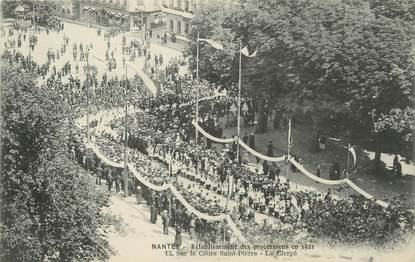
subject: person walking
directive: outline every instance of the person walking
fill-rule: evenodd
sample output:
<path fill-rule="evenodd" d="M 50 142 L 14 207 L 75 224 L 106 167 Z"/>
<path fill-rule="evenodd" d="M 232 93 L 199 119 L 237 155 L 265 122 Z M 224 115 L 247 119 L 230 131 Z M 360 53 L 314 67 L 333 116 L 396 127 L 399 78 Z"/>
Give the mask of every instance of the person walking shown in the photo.
<path fill-rule="evenodd" d="M 138 205 L 140 205 L 142 201 L 142 190 L 140 186 L 137 186 L 136 189 L 136 200 Z"/>
<path fill-rule="evenodd" d="M 116 174 L 115 177 L 115 183 L 116 193 L 118 194 L 120 190 L 120 185 L 121 179 L 119 174 Z"/>
<path fill-rule="evenodd" d="M 101 185 L 102 169 L 101 165 L 100 163 L 96 169 L 96 185 Z"/>
<path fill-rule="evenodd" d="M 175 242 L 174 242 L 177 248 L 181 247 L 182 243 L 181 228 L 180 224 L 177 224 L 176 227 Z"/>
<path fill-rule="evenodd" d="M 107 180 L 108 191 L 111 191 L 113 182 L 113 179 L 112 170 L 109 168 L 108 167 Z"/>
<path fill-rule="evenodd" d="M 267 147 L 267 155 L 271 157 L 275 156 L 274 155 L 274 147 L 272 141 L 269 141 L 269 143 Z"/>
<path fill-rule="evenodd" d="M 168 234 L 169 218 L 167 210 L 163 210 L 162 215 L 163 232 L 163 234 L 169 235 Z"/>

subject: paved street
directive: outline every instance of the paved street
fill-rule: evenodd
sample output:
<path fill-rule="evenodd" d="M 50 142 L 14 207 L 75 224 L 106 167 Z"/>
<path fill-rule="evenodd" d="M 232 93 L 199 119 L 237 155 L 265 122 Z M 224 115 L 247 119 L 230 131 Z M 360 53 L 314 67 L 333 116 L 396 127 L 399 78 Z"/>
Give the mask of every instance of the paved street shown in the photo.
<path fill-rule="evenodd" d="M 346 3 L 323 6 L 320 2 L 310 3 L 310 10 L 315 10 L 316 17 L 330 16 L 320 10 L 326 9 L 337 16 L 344 7 L 345 16 L 331 26 L 319 25 L 317 37 L 308 33 L 316 28 L 305 26 L 316 23 L 308 13 L 297 16 L 299 21 L 275 12 L 266 0 L 257 7 L 255 1 L 247 1 L 247 5 L 232 6 L 236 19 L 243 13 L 264 24 L 264 30 L 257 25 L 241 30 L 241 23 L 221 10 L 211 9 L 207 14 L 192 11 L 171 9 L 174 15 L 196 17 L 196 23 L 176 20 L 167 14 L 163 23 L 151 21 L 147 24 L 165 24 L 153 32 L 153 38 L 146 42 L 140 41 L 141 32 L 119 33 L 108 40 L 95 27 L 54 17 L 47 21 L 51 31 L 40 30 L 34 50 L 29 47 L 29 32 L 20 50 L 7 41 L 8 29 L 1 32 L 7 36 L 0 40 L 3 70 L 12 76 L 3 82 L 6 93 L 3 108 L 6 112 L 2 140 L 6 157 L 2 159 L 7 170 L 4 196 L 8 197 L 5 206 L 10 218 L 5 227 L 6 244 L 10 245 L 8 258 L 30 262 L 27 254 L 14 258 L 15 251 L 31 247 L 35 254 L 33 261 L 61 260 L 85 252 L 94 245 L 91 257 L 106 256 L 109 245 L 116 252 L 109 258 L 110 262 L 195 261 L 331 261 L 414 261 L 413 209 L 415 202 L 415 164 L 395 154 L 402 145 L 400 155 L 409 147 L 401 136 L 380 160 L 386 160 L 385 176 L 378 175 L 380 168 L 373 168 L 373 139 L 383 132 L 407 132 L 412 123 L 413 105 L 404 99 L 407 104 L 398 110 L 397 98 L 387 105 L 384 113 L 376 111 L 383 100 L 377 97 L 391 96 L 386 90 L 392 86 L 400 90 L 398 96 L 407 97 L 409 82 L 405 54 L 396 55 L 399 44 L 396 40 L 404 30 L 393 29 L 391 34 L 370 29 L 368 42 L 391 42 L 390 47 L 366 47 L 364 33 L 342 27 L 360 11 Z M 208 225 L 189 224 L 204 236 L 226 234 L 231 230 L 236 233 L 229 238 L 252 244 L 287 244 L 298 253 L 283 252 L 271 255 L 265 250 L 253 256 L 214 255 L 212 250 L 194 250 L 188 233 L 182 231 L 183 246 L 179 249 L 157 249 L 154 245 L 175 244 L 175 228 L 170 227 L 168 235 L 164 235 L 161 214 L 155 224 L 150 222 L 150 207 L 143 203 L 137 203 L 134 195 L 126 197 L 112 189 L 109 200 L 102 201 L 106 180 L 117 185 L 122 179 L 123 156 L 131 160 L 129 153 L 149 151 L 155 145 L 157 156 L 167 152 L 172 154 L 188 173 L 195 166 L 204 170 L 207 185 L 211 181 L 220 187 L 228 183 L 243 200 L 229 199 L 211 190 L 201 189 L 201 194 L 194 194 L 200 183 L 179 175 L 177 190 L 171 184 L 172 173 L 160 159 L 151 159 L 142 152 L 143 169 L 133 173 L 142 183 L 155 191 L 166 189 L 144 183 L 144 179 L 166 185 L 184 209 L 207 221 Z M 197 76 L 215 87 L 222 83 L 227 92 L 234 94 L 231 86 L 239 86 L 239 99 L 244 117 L 236 119 L 237 103 L 231 95 L 213 99 L 209 97 L 198 107 L 200 126 L 216 135 L 228 138 L 241 134 L 252 147 L 251 153 L 242 148 L 238 152 L 248 163 L 246 169 L 236 166 L 236 147 L 223 150 L 222 144 L 213 144 L 213 151 L 194 143 L 193 108 L 180 107 L 194 103 L 194 80 L 188 78 L 191 69 L 198 70 Z M 196 69 L 183 59 L 184 42 L 162 44 L 156 35 L 171 30 L 171 40 L 197 31 L 198 39 L 189 46 L 192 52 L 199 52 L 199 41 L 211 51 L 210 55 L 198 61 Z M 127 111 L 134 121 L 122 141 L 135 149 L 122 150 L 119 134 L 131 124 L 120 121 L 125 117 L 120 88 L 129 86 L 120 80 L 136 76 L 141 79 L 151 94 L 139 88 L 132 90 Z M 225 207 L 242 217 L 253 210 L 248 201 L 261 204 L 253 219 L 229 219 L 224 233 L 211 222 L 225 217 L 209 219 L 212 214 L 224 213 Z M 119 24 L 137 19 L 137 14 L 122 15 L 101 9 L 95 17 Z M 128 47 L 131 41 L 138 41 L 150 58 L 140 56 L 133 59 L 122 48 L 123 37 Z M 387 67 L 383 72 L 369 71 L 360 53 L 349 46 L 362 46 L 374 68 Z M 84 83 L 87 63 L 96 69 L 97 82 L 87 88 Z M 356 37 L 344 34 L 347 45 L 327 45 L 326 35 L 333 35 L 334 39 L 350 30 Z M 33 69 L 30 57 L 39 65 L 47 63 L 49 50 L 54 53 L 48 74 L 42 78 L 43 68 Z M 90 128 L 92 139 L 87 144 L 101 161 L 96 161 L 81 139 L 92 120 L 96 126 Z M 343 52 L 358 62 L 347 66 L 347 74 L 335 71 L 344 64 Z M 339 113 L 335 105 L 350 105 L 365 111 L 365 117 L 345 109 Z M 68 123 L 68 107 L 76 115 L 80 112 L 93 112 L 88 117 L 83 114 L 74 123 Z M 82 1 L 77 5 L 83 16 L 98 11 Z M 366 9 L 362 11 L 373 24 L 387 22 L 374 20 L 380 15 Z M 321 118 L 323 130 L 314 136 L 310 127 L 318 122 L 312 117 Z M 9 10 L 16 16 L 27 11 L 28 7 L 20 3 Z M 325 108 L 311 100 L 319 98 L 332 111 L 325 117 L 319 115 Z M 362 132 L 363 139 L 353 141 L 358 155 L 350 148 L 352 133 Z M 294 166 L 263 155 L 280 157 L 287 152 Z M 80 60 L 80 45 L 90 50 L 88 62 Z M 230 51 L 235 41 L 239 41 L 239 62 Z M 177 228 L 184 222 L 173 207 L 172 212 Z M 163 92 L 163 85 L 171 86 L 172 90 L 182 89 L 182 93 Z M 100 235 L 104 225 L 109 225 L 108 240 Z M 94 185 L 96 173 L 103 176 L 103 185 Z M 93 110 L 87 90 L 99 86 L 99 90 L 93 90 Z M 115 58 L 116 68 L 108 67 L 107 56 Z M 280 169 L 279 179 L 275 178 L 276 166 L 265 165 L 272 162 L 277 163 Z M 367 112 L 373 112 L 372 123 L 364 123 Z M 379 75 L 384 75 L 391 84 L 382 86 Z M 287 12 L 296 9 L 285 3 L 279 3 Z M 279 32 L 277 28 L 284 28 L 284 37 L 267 31 Z M 274 75 L 270 69 L 281 69 L 284 75 Z M 160 81 L 158 73 L 165 71 L 166 82 Z M 72 68 L 69 74 L 62 68 L 69 62 Z M 11 40 L 17 40 L 21 31 L 15 30 Z M 386 199 L 396 195 L 403 204 Z M 162 55 L 164 64 L 159 65 L 155 57 Z M 358 122 L 364 126 L 357 128 L 346 125 Z M 271 56 L 257 55 L 257 51 L 270 52 Z M 119 222 L 112 222 L 106 214 L 114 215 Z M 103 137 L 108 134 L 117 138 L 110 141 Z M 389 145 L 377 143 L 384 152 Z M 73 46 L 77 47 L 78 57 L 74 59 Z M 245 71 L 254 72 L 258 67 L 261 72 L 244 75 Z M 355 161 L 352 168 L 348 163 L 351 155 Z M 341 114 L 349 114 L 351 119 L 341 119 Z M 224 44 L 224 53 L 215 52 Z M 282 63 L 273 61 L 274 55 L 278 56 Z M 200 63 L 210 72 L 199 70 Z M 60 239 L 66 244 L 55 248 Z M 227 63 L 228 71 L 223 69 L 221 62 Z M 377 34 L 390 36 L 379 40 Z M 67 37 L 66 51 L 61 50 Z M 348 130 L 338 130 L 345 123 Z M 261 129 L 262 119 L 268 126 Z M 241 65 L 252 58 L 252 64 Z M 73 241 L 75 247 L 66 253 Z M 280 54 L 279 44 L 286 54 Z M 46 84 L 49 89 L 38 88 Z M 259 48 L 270 45 L 265 51 Z M 308 83 L 304 88 L 298 83 Z"/>

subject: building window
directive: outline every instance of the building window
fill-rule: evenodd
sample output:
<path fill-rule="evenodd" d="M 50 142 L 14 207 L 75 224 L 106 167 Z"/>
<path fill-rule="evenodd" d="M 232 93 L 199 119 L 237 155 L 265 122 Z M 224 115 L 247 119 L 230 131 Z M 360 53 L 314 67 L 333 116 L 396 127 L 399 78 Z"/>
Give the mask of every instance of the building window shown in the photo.
<path fill-rule="evenodd" d="M 177 23 L 177 33 L 180 34 L 181 34 L 181 23 L 179 20 Z"/>
<path fill-rule="evenodd" d="M 181 1 L 182 0 L 177 0 L 177 8 L 178 10 L 182 10 L 182 5 L 180 4 L 182 4 Z"/>
<path fill-rule="evenodd" d="M 187 0 L 185 2 L 185 11 L 188 12 L 189 12 L 189 1 Z"/>
<path fill-rule="evenodd" d="M 170 0 L 169 7 L 169 8 L 173 9 L 174 7 L 173 1 L 175 0 Z"/>
<path fill-rule="evenodd" d="M 173 20 L 170 20 L 170 32 L 173 32 Z"/>
<path fill-rule="evenodd" d="M 185 23 L 185 34 L 187 35 L 189 32 L 189 23 Z"/>

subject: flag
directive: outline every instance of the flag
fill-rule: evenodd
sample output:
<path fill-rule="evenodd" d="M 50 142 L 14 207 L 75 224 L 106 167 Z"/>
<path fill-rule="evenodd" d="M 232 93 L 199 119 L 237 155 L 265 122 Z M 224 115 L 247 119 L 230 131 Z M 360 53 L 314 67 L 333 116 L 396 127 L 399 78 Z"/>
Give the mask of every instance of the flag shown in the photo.
<path fill-rule="evenodd" d="M 199 38 L 199 41 L 203 41 L 209 44 L 213 47 L 217 49 L 222 50 L 224 49 L 222 45 L 219 43 L 212 40 L 203 38 Z"/>
<path fill-rule="evenodd" d="M 244 56 L 249 57 L 255 57 L 257 53 L 256 49 L 252 54 L 249 54 L 248 48 L 246 45 L 245 47 L 240 50 L 240 51 Z"/>
<path fill-rule="evenodd" d="M 350 146 L 350 143 L 348 146 L 348 152 L 350 152 L 353 157 L 353 167 L 356 163 L 356 153 L 353 147 Z"/>
<path fill-rule="evenodd" d="M 293 145 L 291 133 L 291 119 L 289 119 L 288 128 L 288 145 L 289 151 L 290 151 Z"/>

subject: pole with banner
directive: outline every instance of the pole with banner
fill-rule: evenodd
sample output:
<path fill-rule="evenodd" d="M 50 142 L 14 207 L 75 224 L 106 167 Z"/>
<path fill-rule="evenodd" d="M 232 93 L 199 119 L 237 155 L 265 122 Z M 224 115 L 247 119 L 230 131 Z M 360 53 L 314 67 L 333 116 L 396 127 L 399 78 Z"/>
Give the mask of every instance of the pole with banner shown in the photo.
<path fill-rule="evenodd" d="M 242 54 L 247 57 L 255 57 L 257 53 L 257 51 L 256 51 L 251 54 L 250 54 L 247 46 L 243 48 L 242 47 L 242 42 L 241 40 L 239 47 L 239 75 L 238 94 L 238 102 L 237 111 L 238 109 L 237 116 L 237 152 L 236 157 L 238 165 L 239 165 L 240 161 L 239 162 L 240 154 L 240 148 L 239 141 L 238 141 L 240 137 L 240 121 L 241 115 L 240 117 L 241 109 L 241 75 L 242 61 L 241 63 L 242 58 Z"/>
<path fill-rule="evenodd" d="M 292 145 L 291 128 L 291 118 L 289 119 L 288 128 L 288 137 L 287 156 L 286 171 L 287 183 L 289 179 L 289 164 L 290 152 Z"/>
<path fill-rule="evenodd" d="M 237 150 L 236 159 L 239 166 L 240 163 L 239 159 L 240 151 L 239 139 L 240 137 L 240 119 L 241 101 L 241 72 L 242 48 L 242 42 L 241 40 L 239 47 L 239 65 L 238 92 L 238 102 L 237 111 L 238 109 L 237 116 L 237 141 L 236 139 L 237 145 Z"/>
<path fill-rule="evenodd" d="M 197 41 L 196 39 L 197 45 L 196 64 L 196 115 L 195 117 L 197 125 L 199 122 L 199 87 L 200 83 L 199 78 L 199 54 L 200 50 L 199 46 L 199 42 L 202 41 L 207 43 L 216 49 L 223 50 L 223 46 L 221 44 L 209 39 L 201 38 L 199 36 L 199 32 L 197 32 Z M 198 141 L 198 131 L 196 127 L 195 134 L 195 138 L 196 144 Z"/>
<path fill-rule="evenodd" d="M 349 144 L 351 143 L 348 143 L 347 152 L 347 156 L 346 173 L 347 178 L 349 175 L 350 170 L 348 169 L 350 169 L 349 165 L 350 155 L 351 154 L 353 158 L 353 162 L 352 169 L 355 166 L 357 158 L 356 156 L 356 152 L 354 148 Z"/>
<path fill-rule="evenodd" d="M 196 63 L 197 61 L 196 68 L 196 123 L 199 124 L 199 32 L 197 32 L 197 46 Z M 196 128 L 195 139 L 197 145 L 198 139 L 198 129 Z"/>

